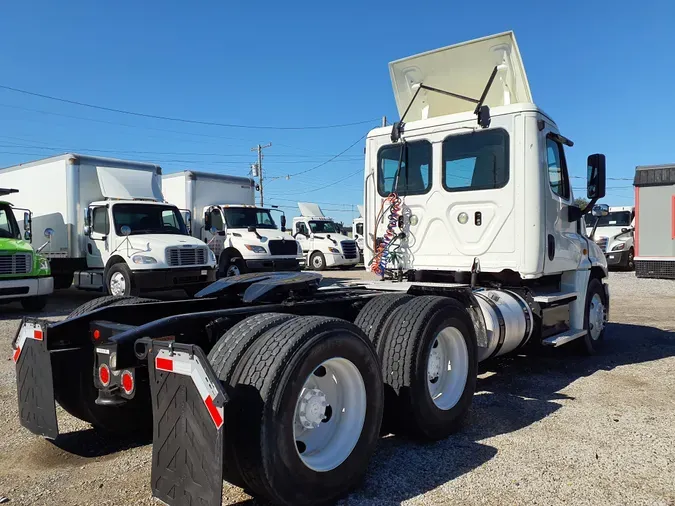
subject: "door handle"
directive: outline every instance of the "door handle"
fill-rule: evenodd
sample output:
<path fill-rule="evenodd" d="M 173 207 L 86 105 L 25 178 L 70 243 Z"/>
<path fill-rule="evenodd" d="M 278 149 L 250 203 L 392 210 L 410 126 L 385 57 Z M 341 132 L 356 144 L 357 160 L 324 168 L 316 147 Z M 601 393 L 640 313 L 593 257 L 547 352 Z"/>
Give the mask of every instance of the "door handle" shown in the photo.
<path fill-rule="evenodd" d="M 555 237 L 549 233 L 548 238 L 548 257 L 551 262 L 554 259 L 555 255 Z"/>

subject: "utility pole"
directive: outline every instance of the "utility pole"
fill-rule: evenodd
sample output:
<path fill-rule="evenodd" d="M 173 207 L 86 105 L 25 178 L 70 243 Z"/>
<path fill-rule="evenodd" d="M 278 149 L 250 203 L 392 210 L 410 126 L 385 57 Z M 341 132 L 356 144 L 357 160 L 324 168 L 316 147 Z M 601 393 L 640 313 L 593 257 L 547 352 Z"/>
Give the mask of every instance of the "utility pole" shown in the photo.
<path fill-rule="evenodd" d="M 264 206 L 263 181 L 263 169 L 262 165 L 263 155 L 262 150 L 271 147 L 271 142 L 264 146 L 259 144 L 251 149 L 251 151 L 257 152 L 258 158 L 257 165 L 256 163 L 258 178 L 259 176 L 260 200 L 260 205 Z M 255 170 L 254 172 L 254 178 L 255 176 Z"/>

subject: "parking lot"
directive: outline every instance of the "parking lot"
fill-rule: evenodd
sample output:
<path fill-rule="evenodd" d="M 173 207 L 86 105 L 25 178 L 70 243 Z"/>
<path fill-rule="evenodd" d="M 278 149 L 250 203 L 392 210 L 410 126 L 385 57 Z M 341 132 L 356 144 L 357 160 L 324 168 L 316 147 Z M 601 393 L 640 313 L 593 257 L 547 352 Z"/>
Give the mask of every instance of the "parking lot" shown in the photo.
<path fill-rule="evenodd" d="M 675 505 L 675 282 L 638 279 L 631 273 L 611 273 L 610 281 L 612 304 L 604 351 L 593 357 L 580 357 L 565 348 L 531 356 L 508 357 L 483 365 L 471 414 L 463 431 L 441 442 L 421 444 L 393 437 L 382 438 L 364 484 L 343 501 L 344 505 L 407 504 L 413 505 L 584 504 L 644 504 Z M 150 498 L 151 447 L 148 441 L 108 439 L 58 409 L 61 437 L 50 443 L 21 428 L 18 422 L 14 368 L 9 347 L 23 312 L 19 304 L 0 306 L 0 346 L 7 359 L 0 361 L 0 497 L 7 497 L 10 504 L 126 505 L 131 504 L 158 504 Z M 55 293 L 45 312 L 57 320 L 95 295 L 69 290 Z M 224 504 L 254 504 L 242 490 L 225 484 Z M 364 272 L 355 270 L 327 274 L 327 283 L 364 277 Z"/>

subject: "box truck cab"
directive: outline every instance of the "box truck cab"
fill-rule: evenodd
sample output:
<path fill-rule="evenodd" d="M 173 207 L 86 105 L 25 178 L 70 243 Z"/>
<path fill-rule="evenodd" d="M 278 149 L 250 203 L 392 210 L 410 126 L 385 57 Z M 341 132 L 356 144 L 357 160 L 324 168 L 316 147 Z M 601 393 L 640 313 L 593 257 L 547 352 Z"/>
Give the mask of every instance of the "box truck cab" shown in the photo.
<path fill-rule="evenodd" d="M 191 235 L 205 242 L 218 260 L 218 277 L 238 275 L 249 272 L 272 271 L 299 271 L 303 256 L 299 243 L 285 232 L 286 219 L 283 212 L 280 217 L 280 228 L 275 221 L 272 212 L 281 212 L 271 208 L 256 207 L 255 202 L 255 185 L 253 179 L 227 175 L 199 172 L 190 170 L 165 175 L 162 180 L 163 190 L 166 199 L 184 210 L 184 215 L 189 216 Z"/>
<path fill-rule="evenodd" d="M 0 303 L 6 303 L 19 300 L 25 310 L 38 311 L 44 308 L 48 297 L 53 291 L 53 282 L 48 259 L 40 253 L 48 244 L 53 232 L 50 228 L 44 231 L 48 241 L 35 251 L 31 245 L 31 214 L 29 210 L 14 208 L 11 203 L 0 199 Z M 16 189 L 0 188 L 0 198 L 18 192 Z M 23 212 L 23 234 L 15 216 L 15 212 Z"/>
<path fill-rule="evenodd" d="M 103 290 L 112 295 L 129 295 L 152 291 L 183 289 L 190 295 L 215 279 L 215 257 L 203 243 L 189 235 L 181 214 L 175 206 L 164 202 L 161 190 L 161 167 L 151 164 L 73 154 L 66 154 L 0 170 L 0 186 L 31 187 L 30 191 L 21 192 L 16 202 L 33 210 L 33 227 L 39 230 L 51 228 L 54 232 L 51 245 L 45 253 L 50 259 L 56 288 L 68 288 L 73 282 L 78 289 Z"/>
<path fill-rule="evenodd" d="M 608 214 L 597 218 L 586 214 L 586 228 L 590 234 L 597 221 L 597 227 L 594 232 L 593 239 L 606 256 L 608 265 L 612 267 L 619 267 L 631 270 L 635 269 L 634 252 L 634 232 L 635 208 L 631 206 L 610 206 Z"/>
<path fill-rule="evenodd" d="M 300 244 L 306 259 L 306 264 L 310 269 L 319 271 L 332 267 L 338 267 L 344 269 L 348 269 L 359 263 L 358 249 L 355 241 L 343 234 L 340 226 L 330 218 L 325 217 L 317 204 L 309 203 L 298 203 L 302 216 L 293 218 L 293 235 Z"/>

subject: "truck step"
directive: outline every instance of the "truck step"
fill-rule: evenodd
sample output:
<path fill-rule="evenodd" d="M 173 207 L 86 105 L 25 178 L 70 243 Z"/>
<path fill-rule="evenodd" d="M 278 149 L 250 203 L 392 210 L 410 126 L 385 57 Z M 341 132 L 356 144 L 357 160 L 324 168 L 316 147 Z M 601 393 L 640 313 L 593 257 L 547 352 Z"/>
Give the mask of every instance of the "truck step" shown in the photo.
<path fill-rule="evenodd" d="M 555 292 L 551 293 L 536 295 L 533 297 L 536 302 L 543 306 L 558 305 L 571 302 L 577 299 L 578 293 L 576 292 Z"/>
<path fill-rule="evenodd" d="M 545 345 L 556 347 L 560 346 L 574 340 L 582 337 L 586 335 L 587 331 L 582 329 L 571 329 L 567 331 L 560 334 L 549 337 L 543 340 L 542 343 Z"/>

